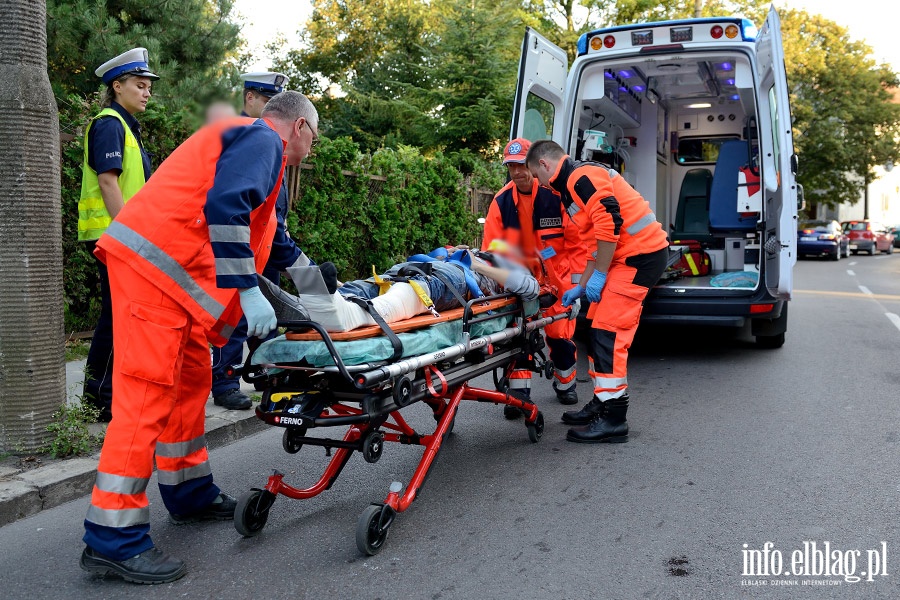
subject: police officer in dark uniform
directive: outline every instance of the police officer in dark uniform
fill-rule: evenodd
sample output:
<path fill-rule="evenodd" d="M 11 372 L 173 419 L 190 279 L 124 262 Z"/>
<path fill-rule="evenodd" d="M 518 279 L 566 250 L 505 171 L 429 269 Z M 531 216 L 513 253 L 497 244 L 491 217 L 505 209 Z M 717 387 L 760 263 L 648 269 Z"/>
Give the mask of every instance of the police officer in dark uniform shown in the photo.
<path fill-rule="evenodd" d="M 140 126 L 134 115 L 144 111 L 151 94 L 151 84 L 160 77 L 149 70 L 147 49 L 134 48 L 104 63 L 95 72 L 106 85 L 102 99 L 103 110 L 89 122 L 86 133 L 81 196 L 79 201 L 78 240 L 86 242 L 92 255 L 96 241 L 103 233 L 124 205 L 144 184 L 151 174 L 151 160 L 142 143 Z M 100 420 L 111 420 L 113 341 L 110 290 L 106 266 L 97 259 L 101 291 L 101 309 L 86 362 L 83 399 L 101 410 Z"/>
<path fill-rule="evenodd" d="M 240 390 L 240 380 L 226 376 L 228 367 L 242 362 L 244 342 L 253 350 L 264 340 L 247 336 L 246 323 L 243 319 L 223 348 L 212 348 L 212 391 L 215 404 L 231 410 L 245 410 L 253 406 L 250 398 Z M 287 182 L 283 182 L 276 206 L 276 216 L 281 225 L 273 241 L 272 252 L 262 275 L 279 286 L 281 272 L 292 266 L 308 266 L 313 262 L 296 246 L 287 233 L 285 225 L 288 208 Z M 259 119 L 262 109 L 271 97 L 283 91 L 288 79 L 285 75 L 273 72 L 257 72 L 240 75 L 244 83 L 243 93 L 244 107 L 241 115 Z M 318 143 L 317 135 L 312 142 L 312 148 Z"/>

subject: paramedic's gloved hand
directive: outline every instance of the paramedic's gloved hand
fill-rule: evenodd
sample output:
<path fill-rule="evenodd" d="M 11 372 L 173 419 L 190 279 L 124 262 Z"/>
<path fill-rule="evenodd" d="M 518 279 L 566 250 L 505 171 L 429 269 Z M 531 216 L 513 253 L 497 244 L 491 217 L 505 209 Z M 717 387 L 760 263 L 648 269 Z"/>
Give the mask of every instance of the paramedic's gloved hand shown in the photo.
<path fill-rule="evenodd" d="M 562 298 L 561 303 L 563 307 L 569 307 L 585 294 L 584 288 L 579 284 L 570 289 L 563 294 Z"/>
<path fill-rule="evenodd" d="M 593 303 L 595 302 L 599 302 L 601 298 L 601 293 L 606 282 L 607 274 L 595 270 L 587 282 L 585 294 L 588 300 Z"/>
<path fill-rule="evenodd" d="M 247 330 L 248 336 L 255 337 L 263 337 L 276 328 L 277 324 L 277 320 L 275 312 L 271 305 L 262 294 L 259 287 L 252 287 L 240 291 L 240 303 L 247 322 Z"/>

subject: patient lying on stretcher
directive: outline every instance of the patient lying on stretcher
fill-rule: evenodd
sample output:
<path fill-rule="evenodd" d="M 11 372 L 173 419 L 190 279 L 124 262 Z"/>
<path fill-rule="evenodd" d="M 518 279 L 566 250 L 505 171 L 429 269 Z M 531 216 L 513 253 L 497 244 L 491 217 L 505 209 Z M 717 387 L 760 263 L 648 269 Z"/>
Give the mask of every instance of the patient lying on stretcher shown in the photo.
<path fill-rule="evenodd" d="M 434 313 L 461 306 L 461 301 L 507 292 L 519 295 L 526 301 L 537 299 L 541 287 L 528 269 L 500 253 L 475 252 L 464 248 L 447 251 L 441 248 L 428 255 L 419 255 L 406 262 L 396 265 L 380 276 L 347 282 L 339 286 L 334 265 L 330 263 L 307 267 L 292 267 L 288 271 L 300 292 L 298 300 L 307 313 L 309 319 L 317 322 L 330 332 L 346 331 L 377 323 L 366 308 L 347 298 L 354 297 L 370 301 L 373 308 L 387 324 L 429 312 Z M 274 289 L 263 290 L 273 304 L 291 302 L 289 295 L 284 292 L 273 298 Z"/>

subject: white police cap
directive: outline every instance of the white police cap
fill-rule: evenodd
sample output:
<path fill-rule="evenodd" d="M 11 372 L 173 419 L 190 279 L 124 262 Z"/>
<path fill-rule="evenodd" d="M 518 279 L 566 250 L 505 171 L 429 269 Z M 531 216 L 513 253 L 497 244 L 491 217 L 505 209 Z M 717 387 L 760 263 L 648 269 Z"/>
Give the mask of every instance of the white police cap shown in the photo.
<path fill-rule="evenodd" d="M 103 79 L 104 83 L 109 84 L 113 82 L 118 77 L 125 74 L 133 74 L 154 80 L 158 80 L 159 76 L 153 73 L 149 69 L 149 57 L 148 52 L 145 48 L 139 47 L 123 53 L 108 61 L 95 70 L 95 74 Z"/>
<path fill-rule="evenodd" d="M 244 84 L 244 89 L 251 89 L 269 97 L 273 96 L 284 91 L 289 79 L 286 75 L 275 72 L 252 72 L 242 74 L 240 77 Z"/>

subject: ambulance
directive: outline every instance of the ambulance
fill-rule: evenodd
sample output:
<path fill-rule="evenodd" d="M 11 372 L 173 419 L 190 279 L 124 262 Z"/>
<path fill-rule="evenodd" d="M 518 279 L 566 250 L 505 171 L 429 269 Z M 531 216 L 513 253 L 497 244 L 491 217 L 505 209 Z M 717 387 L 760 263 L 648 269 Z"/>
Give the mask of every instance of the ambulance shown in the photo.
<path fill-rule="evenodd" d="M 570 66 L 565 52 L 529 27 L 524 38 L 510 136 L 555 140 L 576 160 L 595 161 L 612 167 L 647 199 L 670 238 L 671 267 L 648 296 L 641 321 L 652 323 L 749 327 L 759 346 L 776 349 L 784 344 L 796 251 L 798 196 L 802 196 L 796 182 L 797 158 L 793 151 L 790 110 L 779 19 L 773 7 L 761 29 L 741 17 L 704 18 L 611 27 L 585 33 L 578 41 L 576 58 Z"/>

